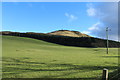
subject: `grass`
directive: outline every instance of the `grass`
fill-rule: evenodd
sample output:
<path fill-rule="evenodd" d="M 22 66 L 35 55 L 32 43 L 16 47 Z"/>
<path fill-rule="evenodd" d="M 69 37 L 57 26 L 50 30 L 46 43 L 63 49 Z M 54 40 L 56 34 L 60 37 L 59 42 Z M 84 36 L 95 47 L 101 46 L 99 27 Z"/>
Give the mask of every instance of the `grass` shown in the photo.
<path fill-rule="evenodd" d="M 3 43 L 2 47 L 3 53 L 2 55 L 3 59 L 2 58 L 3 66 L 3 78 L 96 78 L 101 77 L 103 68 L 105 68 L 109 69 L 109 72 L 111 72 L 115 71 L 118 67 L 118 49 L 116 48 L 110 48 L 109 50 L 109 54 L 106 54 L 106 49 L 104 48 L 88 48 L 76 47 L 64 46 L 50 43 L 39 40 L 28 38 L 21 37 L 7 36 L 3 36 Z"/>

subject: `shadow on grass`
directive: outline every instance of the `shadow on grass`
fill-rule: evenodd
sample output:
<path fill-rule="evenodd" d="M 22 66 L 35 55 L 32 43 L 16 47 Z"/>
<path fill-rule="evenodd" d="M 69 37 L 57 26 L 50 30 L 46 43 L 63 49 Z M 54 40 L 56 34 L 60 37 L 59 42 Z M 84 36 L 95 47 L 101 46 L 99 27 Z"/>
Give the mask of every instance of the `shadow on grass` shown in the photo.
<path fill-rule="evenodd" d="M 67 71 L 69 72 L 58 75 L 54 75 L 50 76 L 49 75 L 45 76 L 42 76 L 42 78 L 52 78 L 68 76 L 72 74 L 75 74 L 83 72 L 88 72 L 96 70 L 101 70 L 101 72 L 103 68 L 105 68 L 113 70 L 118 68 L 118 66 L 89 66 L 81 65 L 65 64 L 61 64 L 51 63 L 47 63 L 33 62 L 25 61 L 25 59 L 30 59 L 28 58 L 17 58 L 19 59 L 15 58 L 3 58 L 3 62 L 7 62 L 8 63 L 4 63 L 3 66 L 3 76 L 8 75 L 14 75 L 23 73 L 32 72 L 43 72 L 41 71 L 47 72 L 45 71 L 55 72 L 60 71 L 58 72 L 63 71 Z M 61 67 L 60 69 L 56 69 L 56 67 Z M 46 67 L 47 69 L 42 68 L 42 67 Z M 13 66 L 14 65 L 16 66 Z M 74 70 L 76 71 L 73 71 Z"/>
<path fill-rule="evenodd" d="M 120 56 L 103 56 L 101 57 L 108 58 L 120 58 Z"/>
<path fill-rule="evenodd" d="M 2 61 L 9 62 L 21 63 L 34 64 L 44 64 L 46 63 L 34 62 L 25 61 L 23 60 L 29 59 L 31 58 L 25 58 L 27 57 L 23 58 L 16 58 L 18 59 L 14 58 L 8 58 L 10 57 L 5 58 L 7 57 L 4 58 L 3 56 Z"/>
<path fill-rule="evenodd" d="M 91 78 L 4 78 L 1 80 L 95 80 L 97 79 Z"/>

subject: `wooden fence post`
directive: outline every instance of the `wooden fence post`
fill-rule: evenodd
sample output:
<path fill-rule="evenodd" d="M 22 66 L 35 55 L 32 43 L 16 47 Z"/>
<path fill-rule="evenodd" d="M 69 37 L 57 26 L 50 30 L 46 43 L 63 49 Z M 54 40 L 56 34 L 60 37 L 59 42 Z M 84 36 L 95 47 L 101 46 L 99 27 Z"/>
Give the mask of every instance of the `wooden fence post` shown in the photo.
<path fill-rule="evenodd" d="M 102 80 L 108 80 L 108 69 L 104 68 L 103 71 Z"/>

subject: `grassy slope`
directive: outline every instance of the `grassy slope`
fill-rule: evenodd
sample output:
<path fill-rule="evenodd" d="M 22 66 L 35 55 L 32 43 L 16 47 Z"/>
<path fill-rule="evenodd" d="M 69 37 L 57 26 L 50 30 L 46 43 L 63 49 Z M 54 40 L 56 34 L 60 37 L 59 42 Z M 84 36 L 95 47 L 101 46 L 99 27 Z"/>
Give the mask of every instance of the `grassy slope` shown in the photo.
<path fill-rule="evenodd" d="M 118 56 L 117 52 L 118 50 L 114 48 L 111 48 L 108 56 L 105 52 L 107 51 L 103 48 L 87 48 L 75 47 L 63 46 L 55 44 L 44 42 L 44 41 L 27 38 L 19 37 L 7 36 L 3 36 L 3 78 L 94 78 L 100 76 L 101 76 L 103 67 L 104 68 L 108 68 L 109 70 L 109 72 L 111 72 L 116 69 L 117 69 L 118 65 Z"/>

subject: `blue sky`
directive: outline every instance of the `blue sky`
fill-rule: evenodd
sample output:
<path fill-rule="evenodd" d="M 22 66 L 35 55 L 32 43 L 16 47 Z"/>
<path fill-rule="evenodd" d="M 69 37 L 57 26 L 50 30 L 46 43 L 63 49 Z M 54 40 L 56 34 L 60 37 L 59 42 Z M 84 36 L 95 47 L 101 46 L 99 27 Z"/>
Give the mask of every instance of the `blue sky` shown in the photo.
<path fill-rule="evenodd" d="M 105 26 L 110 25 L 103 22 L 106 20 L 107 21 L 105 16 L 108 15 L 111 10 L 109 10 L 109 9 L 112 4 L 115 8 L 114 3 L 110 3 L 108 2 L 106 6 L 106 3 L 95 2 L 91 3 L 93 2 L 3 2 L 2 5 L 2 30 L 4 31 L 8 31 L 25 32 L 38 32 L 45 33 L 57 30 L 65 29 L 66 30 L 72 30 L 79 31 L 93 36 L 100 37 L 104 37 L 102 38 L 106 37 L 104 35 L 106 34 L 99 35 L 97 34 L 100 34 L 95 31 L 101 32 L 99 31 L 103 31 L 99 29 L 105 29 Z M 108 11 L 108 12 L 101 10 L 104 9 Z M 116 16 L 110 19 L 116 18 Z M 112 14 L 115 15 L 113 14 L 118 13 L 116 12 Z M 104 5 L 104 7 L 100 6 L 103 5 Z"/>
<path fill-rule="evenodd" d="M 18 31 L 24 32 L 28 31 L 37 32 L 48 32 L 61 29 L 75 30 L 82 31 L 86 30 L 89 27 L 97 21 L 97 19 L 94 19 L 88 16 L 86 11 L 87 9 L 87 4 L 89 3 L 78 3 L 74 2 L 74 3 L 69 2 L 65 3 L 61 2 L 42 2 L 20 2 L 16 3 L 4 3 L 2 4 L 3 12 L 3 30 Z"/>

